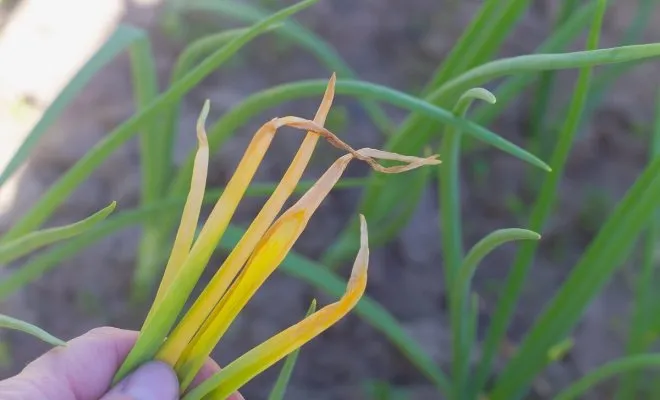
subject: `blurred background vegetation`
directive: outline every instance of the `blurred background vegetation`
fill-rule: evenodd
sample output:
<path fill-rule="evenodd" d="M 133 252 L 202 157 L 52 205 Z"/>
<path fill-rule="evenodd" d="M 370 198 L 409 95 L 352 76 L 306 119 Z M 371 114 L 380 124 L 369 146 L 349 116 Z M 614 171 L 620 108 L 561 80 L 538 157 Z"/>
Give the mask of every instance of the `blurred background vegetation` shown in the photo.
<path fill-rule="evenodd" d="M 366 212 L 373 240 L 368 295 L 375 300 L 302 349 L 285 397 L 292 399 L 439 399 L 436 368 L 449 369 L 456 359 L 447 264 L 458 262 L 445 252 L 448 212 L 460 210 L 460 233 L 466 249 L 497 229 L 516 227 L 540 231 L 543 237 L 537 248 L 506 244 L 485 258 L 474 278 L 477 340 L 471 348 L 474 379 L 484 379 L 488 389 L 501 371 L 504 380 L 524 364 L 507 364 L 537 318 L 577 265 L 594 265 L 567 290 L 587 297 L 574 303 L 556 301 L 550 311 L 573 307 L 580 322 L 559 329 L 545 348 L 537 341 L 544 372 L 534 376 L 524 398 L 550 398 L 588 372 L 620 356 L 651 350 L 660 330 L 653 274 L 657 244 L 653 213 L 624 214 L 610 231 L 603 224 L 647 165 L 657 113 L 658 61 L 649 59 L 597 67 L 587 91 L 587 70 L 541 71 L 545 66 L 513 71 L 512 77 L 479 83 L 497 95 L 497 104 L 475 103 L 467 117 L 534 154 L 560 172 L 553 176 L 465 134 L 456 182 L 445 190 L 440 186 L 454 177 L 432 170 L 385 180 L 374 178 L 362 164 L 350 167 L 345 183 L 327 199 L 296 246 L 293 266 L 275 274 L 253 299 L 215 351 L 218 362 L 224 364 L 302 316 L 314 296 L 324 305 L 344 287 L 335 274 L 345 277 L 356 246 L 355 212 Z M 340 80 L 356 78 L 424 98 L 449 80 L 489 60 L 535 53 L 555 53 L 659 41 L 660 9 L 658 1 L 611 0 L 598 31 L 600 1 L 559 0 L 509 1 L 446 0 L 366 1 L 322 0 L 249 43 L 184 96 L 179 107 L 168 104 L 146 127 L 163 136 L 133 138 L 115 151 L 59 205 L 45 226 L 56 226 L 83 219 L 115 200 L 118 212 L 152 204 L 187 184 L 176 174 L 195 145 L 194 124 L 205 98 L 211 100 L 210 122 L 223 117 L 209 174 L 209 187 L 223 187 L 256 128 L 275 115 L 313 116 L 322 88 L 320 81 L 301 84 L 300 95 L 278 92 L 277 85 L 311 79 L 325 81 L 334 71 Z M 259 19 L 294 2 L 277 0 L 223 1 L 111 0 L 81 1 L 16 0 L 0 2 L 0 170 L 7 165 L 29 132 L 40 132 L 25 161 L 10 178 L 4 173 L 0 190 L 0 232 L 26 233 L 39 226 L 17 225 L 50 186 L 118 126 L 185 73 Z M 162 259 L 168 255 L 169 225 L 178 220 L 181 204 L 173 203 L 164 214 L 142 214 L 139 226 L 131 224 L 132 215 L 89 236 L 86 250 L 63 246 L 0 269 L 0 311 L 32 322 L 65 340 L 101 325 L 139 329 Z M 402 126 L 409 110 L 341 94 L 325 125 L 354 147 L 391 147 L 402 130 L 409 140 L 397 146 L 403 153 L 445 152 L 450 145 L 437 139 L 448 130 L 430 119 Z M 235 225 L 245 227 L 263 203 L 271 183 L 279 181 L 301 139 L 298 135 L 278 135 L 259 172 L 251 197 L 242 203 Z M 504 339 L 497 344 L 493 370 L 477 368 L 487 331 L 505 291 L 513 294 L 510 271 L 514 261 L 530 271 L 520 275 L 522 288 Z M 18 333 L 2 332 L 0 377 L 9 376 L 48 347 Z M 584 252 L 603 231 L 602 250 L 631 240 L 616 253 L 597 253 L 614 264 L 602 267 L 603 288 L 581 289 L 581 282 L 599 282 L 599 260 Z M 627 380 L 620 398 L 655 398 L 660 386 L 650 380 Z M 247 399 L 265 399 L 279 370 L 273 367 L 242 390 Z M 305 179 L 315 179 L 340 153 L 324 144 L 317 151 Z M 451 111 L 462 92 L 450 92 L 434 104 Z M 231 245 L 231 238 L 215 256 L 205 276 L 210 277 Z M 591 392 L 595 399 L 610 398 L 615 379 Z M 440 209 L 450 201 L 451 188 L 460 189 L 459 208 Z M 60 93 L 63 109 L 43 115 Z M 244 100 L 268 88 L 275 88 L 241 109 Z M 12 280 L 25 267 L 33 267 L 31 275 Z M 154 148 L 172 158 L 148 157 Z M 331 274 L 303 275 L 316 267 Z M 565 162 L 557 152 L 566 139 Z M 503 382 L 493 398 L 510 389 Z M 627 232 L 625 220 L 638 227 Z"/>

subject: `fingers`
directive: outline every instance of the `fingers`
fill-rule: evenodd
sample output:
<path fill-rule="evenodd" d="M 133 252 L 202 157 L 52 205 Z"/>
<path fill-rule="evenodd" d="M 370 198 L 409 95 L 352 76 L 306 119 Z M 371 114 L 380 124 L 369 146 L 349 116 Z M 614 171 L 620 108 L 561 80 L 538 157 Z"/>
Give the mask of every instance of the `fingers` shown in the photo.
<path fill-rule="evenodd" d="M 179 387 L 177 378 L 172 368 L 167 364 L 160 362 L 150 362 L 140 367 L 111 389 L 101 400 L 177 400 L 179 397 Z"/>
<path fill-rule="evenodd" d="M 39 399 L 60 400 L 95 400 L 100 398 L 109 388 L 113 375 L 133 345 L 137 337 L 137 333 L 113 328 L 98 328 L 70 341 L 67 347 L 55 348 L 31 363 L 18 376 L 0 382 L 0 393 L 9 393 L 7 399 L 35 400 Z"/>
<path fill-rule="evenodd" d="M 137 339 L 138 332 L 106 327 L 94 329 L 87 333 L 70 341 L 67 346 L 53 349 L 31 363 L 19 375 L 0 382 L 0 391 L 3 400 L 126 400 L 177 399 L 178 383 L 174 374 L 170 367 L 158 362 L 148 363 L 138 369 L 108 392 L 113 377 Z M 220 367 L 213 361 L 209 359 L 193 382 L 197 385 L 218 371 Z M 227 400 L 243 400 L 242 396 L 235 394 Z M 151 385 L 155 381 L 160 382 L 155 386 Z"/>

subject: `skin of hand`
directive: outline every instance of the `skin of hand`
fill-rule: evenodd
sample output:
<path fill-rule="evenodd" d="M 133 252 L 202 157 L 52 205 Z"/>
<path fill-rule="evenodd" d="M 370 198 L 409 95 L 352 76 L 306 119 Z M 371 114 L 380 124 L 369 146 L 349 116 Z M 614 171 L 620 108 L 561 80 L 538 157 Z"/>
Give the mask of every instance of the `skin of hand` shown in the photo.
<path fill-rule="evenodd" d="M 178 381 L 174 372 L 168 365 L 160 362 L 152 362 L 144 364 L 111 389 L 110 385 L 113 377 L 137 339 L 138 332 L 106 327 L 94 329 L 85 334 L 70 341 L 67 346 L 53 349 L 29 364 L 17 375 L 0 382 L 0 399 L 5 400 L 174 400 L 179 399 Z M 198 384 L 220 369 L 213 361 L 209 360 L 197 376 L 193 385 Z M 237 392 L 226 400 L 245 400 Z"/>

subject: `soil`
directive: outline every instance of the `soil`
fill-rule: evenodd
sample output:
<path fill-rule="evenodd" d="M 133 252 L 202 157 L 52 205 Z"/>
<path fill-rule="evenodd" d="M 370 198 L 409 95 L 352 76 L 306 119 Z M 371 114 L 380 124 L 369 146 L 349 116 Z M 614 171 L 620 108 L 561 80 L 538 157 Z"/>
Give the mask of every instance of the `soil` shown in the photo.
<path fill-rule="evenodd" d="M 656 87 L 657 63 L 646 63 L 625 75 L 581 131 L 560 189 L 560 201 L 546 231 L 510 331 L 510 341 L 515 345 L 559 286 L 605 218 L 644 165 Z M 481 2 L 409 0 L 405 2 L 326 0 L 301 14 L 298 20 L 334 46 L 360 78 L 413 93 L 419 90 L 448 51 Z M 110 325 L 137 330 L 148 306 L 133 306 L 128 300 L 140 229 L 132 228 L 106 239 L 62 264 L 0 306 L 2 311 L 34 322 L 61 338 L 70 339 L 96 326 Z M 368 294 L 385 306 L 436 361 L 445 366 L 450 357 L 449 328 L 446 318 L 436 187 L 429 187 L 408 225 L 391 244 L 372 250 Z M 308 345 L 302 351 L 286 399 L 369 399 L 368 384 L 381 381 L 406 390 L 412 400 L 439 398 L 430 385 L 385 338 L 353 314 Z M 133 113 L 129 63 L 123 55 L 103 69 L 43 139 L 23 175 L 15 203 L 1 219 L 0 229 L 6 230 L 42 193 L 111 129 Z M 205 98 L 212 100 L 211 121 L 251 94 L 276 84 L 310 78 L 327 78 L 330 73 L 311 56 L 273 35 L 258 39 L 184 98 L 176 155 L 178 162 L 194 147 L 194 122 Z M 469 246 L 495 228 L 524 227 L 529 201 L 530 166 L 494 150 L 481 150 L 464 157 L 462 187 L 466 242 Z M 592 303 L 574 334 L 575 346 L 563 361 L 552 366 L 538 381 L 530 398 L 546 398 L 582 373 L 620 354 L 630 300 L 630 272 L 624 272 Z M 251 301 L 214 354 L 222 365 L 302 316 L 312 296 L 326 304 L 330 299 L 312 288 L 281 273 L 276 273 Z M 130 209 L 138 203 L 140 177 L 137 141 L 130 142 L 103 164 L 58 211 L 47 225 L 57 225 L 82 218 L 115 199 L 121 209 Z M 359 190 L 333 192 L 320 209 L 295 250 L 316 259 L 355 211 Z M 255 128 L 273 116 L 288 114 L 311 117 L 318 99 L 287 104 L 264 113 L 242 128 L 215 156 L 209 175 L 211 185 L 220 185 L 227 181 Z M 548 34 L 556 10 L 555 1 L 536 1 L 503 49 L 501 55 L 529 54 Z M 160 29 L 160 8 L 131 8 L 125 20 L 150 30 L 162 83 L 186 43 Z M 487 258 L 476 277 L 476 289 L 482 297 L 480 331 L 486 327 L 516 248 L 509 244 Z M 380 147 L 384 141 L 356 102 L 341 97 L 336 104 L 347 111 L 348 123 L 336 132 L 354 146 Z M 513 142 L 524 144 L 530 129 L 530 106 L 534 93 L 528 92 L 490 127 Z M 299 135 L 278 136 L 257 178 L 262 181 L 279 179 L 300 140 Z M 0 378 L 12 374 L 48 348 L 21 334 L 8 333 L 7 338 L 13 362 L 0 371 Z M 602 47 L 617 43 L 637 3 L 620 0 L 605 22 Z M 242 389 L 246 399 L 265 399 L 279 368 L 272 368 Z M 198 29 L 224 29 L 232 23 L 204 15 L 188 15 L 184 21 Z M 570 94 L 575 74 L 560 74 L 553 110 L 560 109 Z M 307 176 L 317 176 L 335 156 L 321 154 L 330 147 L 322 147 Z M 258 209 L 260 201 L 249 201 L 236 218 L 243 226 Z M 653 23 L 645 41 L 658 40 L 660 25 Z M 391 118 L 400 122 L 405 114 L 391 109 Z M 364 175 L 365 168 L 353 167 L 349 175 Z M 217 253 L 211 266 L 217 266 L 225 255 Z M 523 200 L 519 207 L 511 201 L 517 196 Z"/>

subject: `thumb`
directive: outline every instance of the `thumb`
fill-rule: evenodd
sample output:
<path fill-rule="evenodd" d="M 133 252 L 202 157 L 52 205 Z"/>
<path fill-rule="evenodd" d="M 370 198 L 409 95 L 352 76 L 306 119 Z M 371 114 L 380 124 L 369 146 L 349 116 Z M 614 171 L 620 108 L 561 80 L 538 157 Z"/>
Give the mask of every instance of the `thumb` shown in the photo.
<path fill-rule="evenodd" d="M 177 378 L 173 370 L 167 364 L 160 362 L 150 362 L 140 367 L 121 381 L 106 394 L 100 400 L 175 400 L 179 398 L 179 387 Z"/>

